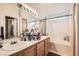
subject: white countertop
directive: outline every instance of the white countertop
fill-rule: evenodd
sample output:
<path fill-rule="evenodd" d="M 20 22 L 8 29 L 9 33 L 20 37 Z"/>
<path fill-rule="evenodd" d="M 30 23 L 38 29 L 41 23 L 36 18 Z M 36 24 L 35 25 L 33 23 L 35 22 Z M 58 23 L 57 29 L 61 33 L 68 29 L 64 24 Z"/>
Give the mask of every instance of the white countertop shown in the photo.
<path fill-rule="evenodd" d="M 19 48 L 17 49 L 12 50 L 10 49 L 12 48 L 7 48 L 11 50 L 4 50 L 3 48 L 0 48 L 0 56 L 8 56 L 13 54 L 23 49 L 27 48 L 32 45 L 37 43 L 49 37 L 50 36 L 40 36 L 42 37 L 38 40 L 34 41 L 19 41 L 19 39 L 20 38 L 14 38 L 10 40 L 17 40 L 20 42 L 22 42 L 21 46 L 22 45 L 20 49 L 20 44 L 19 46 L 18 44 Z M 8 39 L 7 43 L 5 40 L 4 44 L 4 46 L 6 42 L 7 44 L 11 41 Z M 15 48 L 17 47 L 16 45 Z M 17 44 L 17 43 L 16 42 L 16 44 Z"/>

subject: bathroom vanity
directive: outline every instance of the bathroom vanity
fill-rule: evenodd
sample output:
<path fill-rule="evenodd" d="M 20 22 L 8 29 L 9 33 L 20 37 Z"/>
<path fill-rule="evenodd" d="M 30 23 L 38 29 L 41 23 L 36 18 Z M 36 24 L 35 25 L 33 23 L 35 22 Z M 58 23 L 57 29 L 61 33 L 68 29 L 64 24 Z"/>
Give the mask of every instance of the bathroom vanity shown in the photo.
<path fill-rule="evenodd" d="M 4 55 L 13 56 L 43 56 L 48 54 L 49 42 L 50 38 L 47 36 L 40 36 L 42 37 L 38 40 L 34 41 L 25 41 L 24 43 L 14 47 L 18 48 L 16 47 L 21 47 L 22 44 L 22 48 L 20 48 L 12 50 L 8 48 L 9 50 L 0 49 L 0 55 Z M 23 45 L 24 45 L 24 46 L 23 47 Z"/>

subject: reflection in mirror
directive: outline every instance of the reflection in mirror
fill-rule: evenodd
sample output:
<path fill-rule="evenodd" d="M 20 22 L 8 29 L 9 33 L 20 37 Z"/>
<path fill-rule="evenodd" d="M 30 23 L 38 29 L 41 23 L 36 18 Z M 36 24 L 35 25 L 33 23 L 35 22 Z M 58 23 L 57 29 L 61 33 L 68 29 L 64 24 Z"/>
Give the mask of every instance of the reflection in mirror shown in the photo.
<path fill-rule="evenodd" d="M 25 32 L 27 28 L 27 19 L 23 18 L 22 19 L 22 32 Z"/>

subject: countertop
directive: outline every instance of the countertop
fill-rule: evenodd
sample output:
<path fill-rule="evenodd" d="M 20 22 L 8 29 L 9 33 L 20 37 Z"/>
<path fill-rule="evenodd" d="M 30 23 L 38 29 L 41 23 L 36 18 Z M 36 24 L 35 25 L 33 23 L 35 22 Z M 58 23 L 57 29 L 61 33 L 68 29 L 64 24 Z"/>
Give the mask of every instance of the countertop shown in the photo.
<path fill-rule="evenodd" d="M 5 40 L 4 46 L 6 42 L 7 45 L 10 41 L 11 43 L 11 40 L 15 40 L 14 39 L 19 41 L 20 42 L 24 43 L 20 45 L 22 45 L 21 48 L 12 50 L 6 50 L 2 48 L 0 48 L 0 56 L 8 56 L 13 54 L 19 51 L 29 47 L 30 46 L 39 42 L 47 38 L 49 38 L 49 36 L 40 36 L 42 37 L 38 40 L 34 41 L 22 41 L 18 40 L 21 38 L 14 38 L 10 40 L 9 38 L 7 42 Z M 15 48 L 17 47 L 16 45 Z M 10 49 L 12 48 L 7 48 Z M 18 46 L 20 46 L 19 44 Z M 16 42 L 16 44 L 17 44 L 17 43 Z"/>

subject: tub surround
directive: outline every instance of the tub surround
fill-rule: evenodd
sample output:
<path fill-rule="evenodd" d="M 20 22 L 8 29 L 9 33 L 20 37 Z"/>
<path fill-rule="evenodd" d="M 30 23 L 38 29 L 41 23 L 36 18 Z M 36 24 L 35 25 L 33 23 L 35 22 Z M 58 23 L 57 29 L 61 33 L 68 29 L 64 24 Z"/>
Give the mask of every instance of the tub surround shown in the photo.
<path fill-rule="evenodd" d="M 31 46 L 38 44 L 36 49 L 38 49 L 40 47 L 40 44 L 43 44 L 44 43 L 45 46 L 44 49 L 45 49 L 46 45 L 45 45 L 46 43 L 44 43 L 44 42 L 47 42 L 47 41 L 45 41 L 45 39 L 49 39 L 49 36 L 41 36 L 41 38 L 39 40 L 36 40 L 36 41 L 21 41 L 19 40 L 20 38 L 13 38 L 13 39 L 10 39 L 14 41 L 14 40 L 17 40 L 18 43 L 14 44 L 14 46 L 8 47 L 9 44 L 10 44 L 11 41 L 10 40 L 6 40 L 3 42 L 3 47 L 2 48 L 0 48 L 0 55 L 2 55 L 2 56 L 16 55 L 16 53 L 24 49 L 26 49 L 28 48 Z M 40 55 L 39 54 L 42 54 L 37 51 L 36 54 Z M 42 43 L 38 44 L 39 42 L 42 42 Z M 48 49 L 44 51 L 47 51 L 48 52 Z M 47 53 L 44 53 L 44 54 L 47 54 Z M 43 41 L 43 42 L 42 41 Z M 34 48 L 34 47 L 33 48 Z M 20 54 L 20 53 L 19 53 Z"/>

